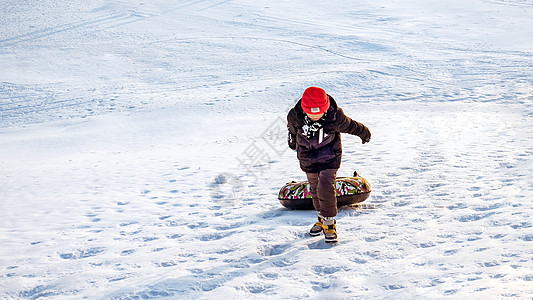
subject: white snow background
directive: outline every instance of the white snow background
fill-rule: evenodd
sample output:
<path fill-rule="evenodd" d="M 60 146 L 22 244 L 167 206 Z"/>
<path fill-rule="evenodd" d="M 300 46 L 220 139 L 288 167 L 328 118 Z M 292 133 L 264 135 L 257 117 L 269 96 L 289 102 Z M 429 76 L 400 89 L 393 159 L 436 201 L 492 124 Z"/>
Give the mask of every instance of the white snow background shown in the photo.
<path fill-rule="evenodd" d="M 400 299 L 531 299 L 533 295 L 533 0 L 274 1 L 168 1 L 104 0 L 94 1 L 5 1 L 0 6 L 0 299 Z M 315 211 L 291 211 L 281 206 L 276 195 L 286 181 L 306 179 L 293 152 L 286 147 L 286 114 L 308 86 L 320 86 L 335 98 L 347 115 L 371 128 L 372 142 L 363 146 L 358 137 L 343 135 L 343 163 L 338 176 L 350 176 L 355 169 L 372 184 L 373 191 L 365 206 L 340 209 L 337 219 L 340 243 L 327 246 L 321 237 L 308 237 L 307 232 L 316 219 Z"/>

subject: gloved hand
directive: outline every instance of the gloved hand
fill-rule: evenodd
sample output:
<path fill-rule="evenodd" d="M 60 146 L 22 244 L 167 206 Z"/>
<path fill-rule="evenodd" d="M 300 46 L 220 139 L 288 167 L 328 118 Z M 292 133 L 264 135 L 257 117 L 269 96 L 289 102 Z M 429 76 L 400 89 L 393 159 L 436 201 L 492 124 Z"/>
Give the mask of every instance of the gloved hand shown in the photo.
<path fill-rule="evenodd" d="M 362 142 L 362 144 L 369 143 L 371 138 L 371 133 L 368 129 L 368 128 L 365 127 L 366 130 L 363 132 L 364 133 L 358 136 L 361 138 Z"/>

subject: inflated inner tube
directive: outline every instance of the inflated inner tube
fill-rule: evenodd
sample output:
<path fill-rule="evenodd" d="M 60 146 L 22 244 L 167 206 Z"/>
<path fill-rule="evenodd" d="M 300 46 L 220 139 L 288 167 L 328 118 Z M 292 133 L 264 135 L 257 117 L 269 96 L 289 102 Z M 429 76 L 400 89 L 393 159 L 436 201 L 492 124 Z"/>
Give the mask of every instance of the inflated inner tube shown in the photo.
<path fill-rule="evenodd" d="M 336 187 L 337 205 L 338 207 L 359 203 L 364 201 L 370 196 L 371 188 L 367 180 L 357 174 L 355 171 L 353 177 L 336 177 Z M 297 182 L 291 181 L 284 185 L 279 192 L 278 199 L 283 206 L 291 209 L 312 210 L 314 209 L 308 181 Z"/>

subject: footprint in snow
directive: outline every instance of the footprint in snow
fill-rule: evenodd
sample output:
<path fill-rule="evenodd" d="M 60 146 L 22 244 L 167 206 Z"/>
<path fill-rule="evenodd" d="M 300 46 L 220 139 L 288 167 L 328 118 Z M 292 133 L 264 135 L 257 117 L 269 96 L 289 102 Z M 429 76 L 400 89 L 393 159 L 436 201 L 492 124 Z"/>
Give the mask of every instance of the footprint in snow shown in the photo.
<path fill-rule="evenodd" d="M 86 217 L 90 219 L 91 222 L 98 222 L 102 220 L 96 216 L 98 216 L 98 214 L 93 213 L 89 213 L 85 215 Z"/>
<path fill-rule="evenodd" d="M 227 233 L 215 233 L 202 235 L 200 238 L 201 241 L 210 241 L 219 240 L 224 238 L 232 234 L 233 234 L 233 232 L 229 232 Z"/>
<path fill-rule="evenodd" d="M 323 266 L 316 266 L 312 268 L 314 272 L 320 275 L 330 275 L 335 273 L 341 270 L 342 269 L 341 267 Z"/>
<path fill-rule="evenodd" d="M 250 293 L 255 294 L 265 294 L 274 289 L 276 287 L 275 286 L 271 284 L 267 284 L 259 282 L 255 282 L 253 283 L 249 283 L 245 284 L 242 288 Z"/>
<path fill-rule="evenodd" d="M 308 244 L 308 248 L 311 249 L 330 249 L 336 246 L 340 243 L 340 241 L 336 243 L 327 243 L 323 240 L 322 240 Z"/>
<path fill-rule="evenodd" d="M 259 254 L 265 256 L 270 256 L 279 255 L 286 251 L 286 250 L 290 248 L 291 245 L 289 244 L 282 244 L 278 245 L 270 246 L 263 247 L 265 248 L 259 250 Z"/>
<path fill-rule="evenodd" d="M 125 256 L 133 254 L 136 251 L 133 249 L 128 249 L 130 250 L 125 250 L 120 253 L 121 256 Z"/>
<path fill-rule="evenodd" d="M 471 222 L 478 221 L 487 217 L 489 217 L 495 214 L 496 213 L 492 212 L 490 213 L 486 213 L 472 214 L 459 217 L 458 220 L 461 222 Z"/>
<path fill-rule="evenodd" d="M 92 248 L 85 249 L 81 250 L 78 250 L 74 252 L 68 253 L 59 253 L 60 258 L 64 259 L 73 260 L 81 259 L 95 256 L 104 252 L 105 251 L 105 247 L 94 247 Z"/>

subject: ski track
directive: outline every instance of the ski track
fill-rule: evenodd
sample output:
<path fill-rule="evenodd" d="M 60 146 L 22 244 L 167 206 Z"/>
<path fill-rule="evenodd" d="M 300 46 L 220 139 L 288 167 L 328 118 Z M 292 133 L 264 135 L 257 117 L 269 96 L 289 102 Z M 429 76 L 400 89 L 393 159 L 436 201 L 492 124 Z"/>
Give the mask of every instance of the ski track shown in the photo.
<path fill-rule="evenodd" d="M 475 0 L 458 13 L 457 1 L 419 3 L 415 1 L 378 5 L 366 1 L 353 8 L 342 2 L 325 4 L 224 1 L 141 2 L 105 0 L 100 6 L 76 1 L 65 6 L 50 1 L 28 4 L 25 13 L 8 4 L 0 14 L 0 70 L 0 197 L 0 297 L 10 299 L 57 299 L 72 298 L 125 299 L 189 298 L 208 299 L 291 299 L 426 298 L 527 299 L 533 297 L 532 162 L 533 45 L 515 36 L 530 36 L 532 5 L 531 1 Z M 372 143 L 362 146 L 357 138 L 343 135 L 344 155 L 339 177 L 358 172 L 370 181 L 373 191 L 365 205 L 341 209 L 337 218 L 340 242 L 332 246 L 305 234 L 316 218 L 316 212 L 285 210 L 276 199 L 278 190 L 286 181 L 305 179 L 292 152 L 285 147 L 285 115 L 307 85 L 322 85 L 340 104 L 347 114 L 372 129 Z M 247 160 L 255 150 L 256 160 Z"/>

